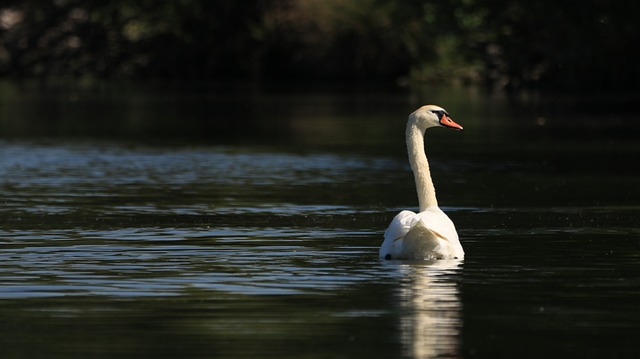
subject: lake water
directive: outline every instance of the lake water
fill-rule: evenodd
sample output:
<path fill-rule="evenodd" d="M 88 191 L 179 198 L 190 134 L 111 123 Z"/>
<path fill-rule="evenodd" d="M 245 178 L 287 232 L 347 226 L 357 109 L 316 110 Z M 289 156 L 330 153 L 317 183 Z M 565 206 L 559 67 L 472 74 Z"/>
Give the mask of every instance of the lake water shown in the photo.
<path fill-rule="evenodd" d="M 640 165 L 640 116 L 634 97 L 538 96 L 511 98 L 460 88 L 387 90 L 364 88 L 310 88 L 237 86 L 49 86 L 4 83 L 0 85 L 0 350 L 1 358 L 201 358 L 516 358 L 563 357 L 602 358 L 635 357 L 640 349 Z M 440 204 L 456 224 L 467 257 L 460 261 L 411 262 L 379 261 L 377 255 L 385 228 L 398 211 L 418 207 L 403 143 L 406 115 L 425 102 L 444 106 L 466 131 L 429 130 L 425 139 Z"/>

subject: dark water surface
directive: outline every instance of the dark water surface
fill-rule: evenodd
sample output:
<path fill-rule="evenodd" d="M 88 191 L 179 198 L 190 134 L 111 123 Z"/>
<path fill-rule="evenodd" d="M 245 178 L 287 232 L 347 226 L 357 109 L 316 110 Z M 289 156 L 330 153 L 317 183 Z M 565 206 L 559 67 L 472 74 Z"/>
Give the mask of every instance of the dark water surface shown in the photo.
<path fill-rule="evenodd" d="M 640 171 L 639 114 L 629 98 L 542 97 L 511 99 L 464 89 L 421 89 L 387 92 L 369 89 L 195 88 L 142 88 L 130 86 L 51 87 L 0 84 L 0 357 L 5 358 L 88 358 L 106 357 L 193 358 L 408 358 L 635 357 L 640 349 Z M 441 205 L 456 224 L 467 257 L 462 261 L 412 262 L 379 262 L 376 254 L 389 221 L 400 209 L 415 209 L 417 201 L 403 143 L 405 117 L 419 105 L 432 102 L 445 106 L 466 131 L 429 130 L 425 141 Z"/>

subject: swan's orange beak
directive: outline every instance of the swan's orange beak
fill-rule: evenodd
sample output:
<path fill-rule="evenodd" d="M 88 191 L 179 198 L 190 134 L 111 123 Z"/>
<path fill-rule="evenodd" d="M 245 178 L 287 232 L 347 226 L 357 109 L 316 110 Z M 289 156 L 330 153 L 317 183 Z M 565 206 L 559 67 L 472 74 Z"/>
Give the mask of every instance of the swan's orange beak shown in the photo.
<path fill-rule="evenodd" d="M 440 124 L 443 126 L 459 130 L 463 130 L 463 127 L 455 122 L 446 114 L 444 114 L 440 120 Z"/>

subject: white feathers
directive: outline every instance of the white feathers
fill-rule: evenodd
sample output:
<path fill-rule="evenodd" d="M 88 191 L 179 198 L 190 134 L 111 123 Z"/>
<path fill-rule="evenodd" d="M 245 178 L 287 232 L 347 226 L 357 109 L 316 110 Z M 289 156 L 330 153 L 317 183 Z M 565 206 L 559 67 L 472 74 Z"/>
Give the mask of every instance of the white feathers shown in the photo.
<path fill-rule="evenodd" d="M 454 224 L 444 212 L 435 206 L 417 214 L 406 210 L 399 213 L 392 221 L 384 235 L 385 239 L 380 249 L 379 255 L 381 259 L 424 259 L 428 260 L 441 259 L 462 259 L 464 255 Z"/>

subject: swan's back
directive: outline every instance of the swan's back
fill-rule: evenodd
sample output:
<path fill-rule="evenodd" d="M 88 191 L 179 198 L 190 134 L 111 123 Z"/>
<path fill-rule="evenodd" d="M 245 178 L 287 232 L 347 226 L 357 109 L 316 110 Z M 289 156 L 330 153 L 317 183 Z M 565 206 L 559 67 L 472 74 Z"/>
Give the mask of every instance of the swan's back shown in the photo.
<path fill-rule="evenodd" d="M 464 255 L 454 224 L 444 212 L 437 207 L 433 207 L 417 214 L 410 211 L 402 211 L 394 218 L 385 233 L 385 239 L 380 249 L 379 256 L 383 259 L 462 259 Z"/>

